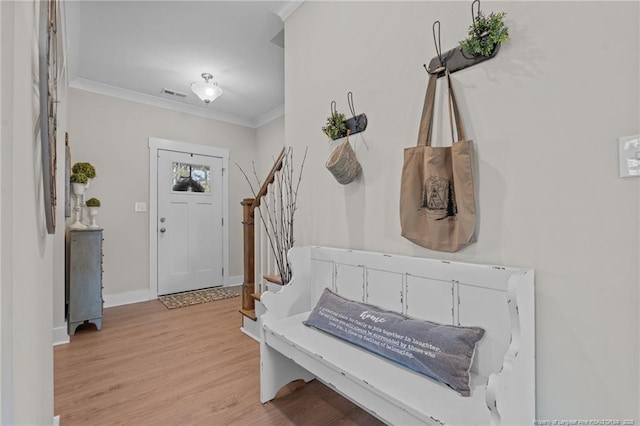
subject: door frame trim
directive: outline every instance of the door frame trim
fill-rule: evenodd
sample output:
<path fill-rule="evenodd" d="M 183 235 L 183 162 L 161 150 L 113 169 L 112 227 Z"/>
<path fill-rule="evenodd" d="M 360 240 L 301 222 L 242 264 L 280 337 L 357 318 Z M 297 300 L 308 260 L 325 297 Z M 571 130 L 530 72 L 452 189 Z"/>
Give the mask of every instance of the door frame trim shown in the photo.
<path fill-rule="evenodd" d="M 223 285 L 227 286 L 229 275 L 229 197 L 229 187 L 228 174 L 229 153 L 228 149 L 176 141 L 153 137 L 149 137 L 149 217 L 149 299 L 155 299 L 158 295 L 158 253 L 157 220 L 158 205 L 157 180 L 157 166 L 158 150 L 164 150 L 222 158 L 222 183 L 223 189 L 222 204 L 223 228 L 222 232 L 223 246 L 223 254 L 222 265 L 224 269 L 223 280 Z"/>

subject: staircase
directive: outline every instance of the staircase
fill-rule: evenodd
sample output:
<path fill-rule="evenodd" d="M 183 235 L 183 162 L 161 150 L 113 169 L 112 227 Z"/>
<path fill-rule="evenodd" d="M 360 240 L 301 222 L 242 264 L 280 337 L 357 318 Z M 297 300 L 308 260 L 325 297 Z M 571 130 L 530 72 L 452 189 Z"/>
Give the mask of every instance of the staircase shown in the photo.
<path fill-rule="evenodd" d="M 244 261 L 244 279 L 242 293 L 242 305 L 240 312 L 243 316 L 243 323 L 242 332 L 258 340 L 259 332 L 257 318 L 263 313 L 260 301 L 261 294 L 265 291 L 276 291 L 283 284 L 280 277 L 277 273 L 278 269 L 269 244 L 268 231 L 263 225 L 259 215 L 265 215 L 265 204 L 262 200 L 266 197 L 274 197 L 274 186 L 279 183 L 278 174 L 282 170 L 285 153 L 284 147 L 279 154 L 267 177 L 263 182 L 255 198 L 247 198 L 242 201 L 243 211 Z M 254 226 L 256 218 L 258 219 L 258 226 Z"/>

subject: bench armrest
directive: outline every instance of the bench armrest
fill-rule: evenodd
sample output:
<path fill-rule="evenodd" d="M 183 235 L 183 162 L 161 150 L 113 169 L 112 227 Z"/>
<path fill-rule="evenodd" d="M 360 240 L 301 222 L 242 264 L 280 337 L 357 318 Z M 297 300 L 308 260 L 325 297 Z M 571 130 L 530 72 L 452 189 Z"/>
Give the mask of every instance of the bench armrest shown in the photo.
<path fill-rule="evenodd" d="M 262 323 L 292 316 L 310 310 L 310 292 L 309 288 L 310 270 L 310 247 L 295 247 L 290 249 L 288 254 L 288 258 L 292 271 L 292 277 L 290 282 L 286 284 L 277 292 L 268 291 L 262 294 L 261 301 L 264 304 L 266 311 L 260 318 Z"/>
<path fill-rule="evenodd" d="M 487 405 L 491 413 L 491 425 L 514 424 L 528 414 L 531 419 L 535 419 L 535 366 L 535 334 L 534 271 L 527 271 L 513 276 L 509 279 L 508 288 L 508 301 L 511 324 L 511 342 L 507 351 L 500 371 L 489 376 L 487 387 L 486 398 Z"/>

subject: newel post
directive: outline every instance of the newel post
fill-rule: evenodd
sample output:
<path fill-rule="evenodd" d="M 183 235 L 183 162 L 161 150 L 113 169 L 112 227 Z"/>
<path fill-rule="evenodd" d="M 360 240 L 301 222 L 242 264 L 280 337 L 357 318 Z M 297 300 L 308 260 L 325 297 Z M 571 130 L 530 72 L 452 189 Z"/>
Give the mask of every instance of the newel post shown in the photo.
<path fill-rule="evenodd" d="M 244 247 L 244 279 L 242 291 L 242 310 L 254 310 L 254 300 L 250 295 L 255 292 L 255 271 L 254 260 L 255 256 L 254 237 L 254 198 L 246 198 L 240 203 L 243 207 L 243 221 Z"/>

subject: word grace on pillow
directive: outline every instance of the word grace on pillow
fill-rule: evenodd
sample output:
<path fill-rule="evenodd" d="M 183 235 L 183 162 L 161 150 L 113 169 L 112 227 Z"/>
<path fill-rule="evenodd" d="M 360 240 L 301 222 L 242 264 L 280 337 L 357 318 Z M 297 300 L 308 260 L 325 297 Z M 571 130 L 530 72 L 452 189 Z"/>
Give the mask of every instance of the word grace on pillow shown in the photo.
<path fill-rule="evenodd" d="M 477 327 L 461 327 L 414 319 L 395 312 L 383 310 L 374 306 L 345 299 L 326 288 L 316 306 L 304 324 L 320 330 L 405 366 L 413 370 L 448 386 L 463 396 L 470 396 L 470 371 L 476 347 L 484 335 L 484 329 Z"/>

